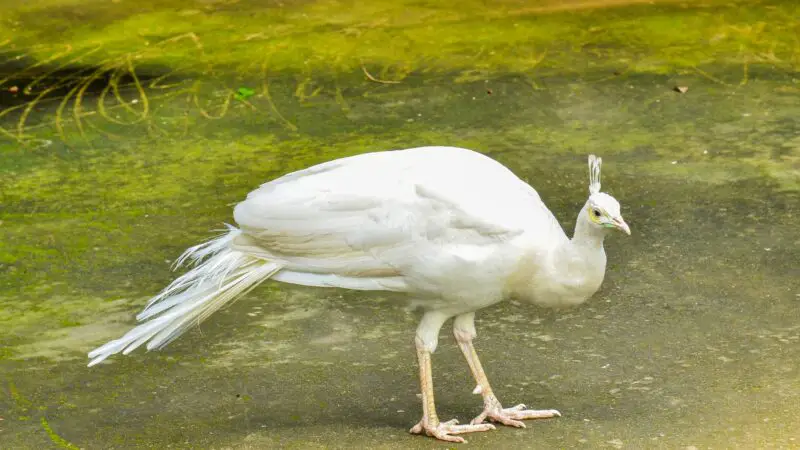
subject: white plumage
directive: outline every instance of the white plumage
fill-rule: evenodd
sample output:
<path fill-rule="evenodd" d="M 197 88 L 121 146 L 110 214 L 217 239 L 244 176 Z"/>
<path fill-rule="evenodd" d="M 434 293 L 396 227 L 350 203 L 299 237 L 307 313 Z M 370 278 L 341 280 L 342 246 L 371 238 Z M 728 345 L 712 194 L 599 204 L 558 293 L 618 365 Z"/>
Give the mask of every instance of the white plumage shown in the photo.
<path fill-rule="evenodd" d="M 475 311 L 512 296 L 546 306 L 579 305 L 599 288 L 604 276 L 606 259 L 602 240 L 612 227 L 630 233 L 620 214 L 618 202 L 600 191 L 600 158 L 590 157 L 590 197 L 577 219 L 575 234 L 570 240 L 534 189 L 498 162 L 479 153 L 455 147 L 425 147 L 412 149 L 364 154 L 328 162 L 278 178 L 254 190 L 234 210 L 235 227 L 214 240 L 188 249 L 176 263 L 176 267 L 189 260 L 195 266 L 151 300 L 138 319 L 146 322 L 90 353 L 91 366 L 118 352 L 128 353 L 146 342 L 148 349 L 161 348 L 223 306 L 268 279 L 302 285 L 406 292 L 426 310 L 417 332 L 424 409 L 423 419 L 412 431 L 451 441 L 463 441 L 455 434 L 494 428 L 482 423 L 485 418 L 520 427 L 519 419 L 558 416 L 557 410 L 533 411 L 520 407 L 503 409 L 494 396 L 472 346 Z M 453 316 L 456 336 L 484 397 L 485 411 L 469 425 L 437 421 L 430 382 L 430 354 L 435 351 L 441 326 Z"/>

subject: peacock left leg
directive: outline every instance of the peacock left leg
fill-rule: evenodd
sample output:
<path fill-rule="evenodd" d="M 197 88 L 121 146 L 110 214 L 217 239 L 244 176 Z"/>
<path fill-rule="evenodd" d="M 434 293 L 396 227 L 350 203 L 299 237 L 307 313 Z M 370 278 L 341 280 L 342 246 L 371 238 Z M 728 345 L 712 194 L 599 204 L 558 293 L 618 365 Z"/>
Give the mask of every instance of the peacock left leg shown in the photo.
<path fill-rule="evenodd" d="M 455 318 L 454 325 L 454 335 L 466 359 L 477 385 L 473 392 L 482 395 L 484 402 L 484 411 L 472 420 L 471 424 L 479 424 L 488 419 L 505 425 L 524 428 L 525 424 L 521 420 L 559 417 L 562 415 L 556 410 L 528 410 L 523 403 L 510 408 L 504 408 L 494 394 L 484 371 L 472 342 L 476 334 L 474 323 L 474 312 L 460 315 Z"/>
<path fill-rule="evenodd" d="M 418 328 L 415 341 L 420 371 L 420 380 L 423 409 L 423 418 L 409 431 L 414 434 L 424 434 L 441 440 L 453 442 L 467 442 L 461 437 L 456 435 L 466 433 L 488 431 L 496 428 L 490 424 L 479 424 L 459 425 L 456 419 L 441 423 L 436 412 L 432 379 L 431 355 L 435 350 L 437 344 L 439 330 L 448 316 L 434 312 L 425 314 Z"/>

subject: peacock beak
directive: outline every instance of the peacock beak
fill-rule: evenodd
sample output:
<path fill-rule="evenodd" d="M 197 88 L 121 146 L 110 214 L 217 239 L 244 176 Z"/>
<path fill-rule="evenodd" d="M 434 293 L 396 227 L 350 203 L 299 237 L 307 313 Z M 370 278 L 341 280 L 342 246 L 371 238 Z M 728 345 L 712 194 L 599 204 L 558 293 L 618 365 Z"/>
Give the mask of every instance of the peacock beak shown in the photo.
<path fill-rule="evenodd" d="M 616 228 L 624 232 L 628 235 L 632 234 L 628 225 L 623 219 L 621 216 L 619 216 L 611 220 Z"/>

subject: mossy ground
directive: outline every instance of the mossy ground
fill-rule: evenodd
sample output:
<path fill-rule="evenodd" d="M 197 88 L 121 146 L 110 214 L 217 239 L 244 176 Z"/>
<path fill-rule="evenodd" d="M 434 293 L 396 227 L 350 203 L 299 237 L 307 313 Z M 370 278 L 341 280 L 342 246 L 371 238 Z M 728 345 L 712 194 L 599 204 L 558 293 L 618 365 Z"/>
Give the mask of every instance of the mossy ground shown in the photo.
<path fill-rule="evenodd" d="M 416 318 L 383 296 L 267 284 L 158 354 L 137 354 L 88 371 L 85 352 L 125 331 L 147 298 L 171 280 L 169 264 L 183 249 L 204 239 L 231 217 L 231 205 L 267 179 L 328 159 L 364 152 L 431 144 L 461 145 L 492 154 L 534 185 L 568 230 L 585 196 L 585 155 L 593 151 L 605 157 L 604 188 L 619 198 L 635 235 L 608 241 L 609 270 L 603 290 L 583 309 L 558 314 L 509 303 L 481 314 L 479 351 L 502 400 L 561 409 L 565 418 L 469 438 L 478 445 L 523 447 L 738 448 L 797 448 L 800 392 L 797 313 L 800 254 L 796 229 L 800 186 L 800 47 L 797 3 L 792 1 L 659 3 L 621 6 L 616 2 L 460 2 L 457 8 L 430 2 L 377 2 L 136 1 L 51 0 L 35 2 L 0 2 L 0 366 L 0 441 L 12 448 L 57 447 L 118 448 L 410 447 L 433 447 L 436 443 L 404 433 L 420 415 L 411 341 Z M 434 370 L 441 417 L 465 419 L 479 412 L 465 365 L 444 331 Z M 236 98 L 240 87 L 252 88 L 254 96 Z"/>

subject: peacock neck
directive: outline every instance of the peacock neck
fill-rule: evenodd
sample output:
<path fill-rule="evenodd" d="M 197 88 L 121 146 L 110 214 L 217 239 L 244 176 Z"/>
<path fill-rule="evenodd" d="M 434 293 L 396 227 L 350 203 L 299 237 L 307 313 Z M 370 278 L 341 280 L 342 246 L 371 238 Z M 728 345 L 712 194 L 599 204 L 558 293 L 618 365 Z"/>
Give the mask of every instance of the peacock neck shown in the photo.
<path fill-rule="evenodd" d="M 606 235 L 606 230 L 598 227 L 592 226 L 588 216 L 587 207 L 582 208 L 576 221 L 575 230 L 572 238 L 570 242 L 572 247 L 578 250 L 593 251 L 602 250 L 604 239 Z"/>
<path fill-rule="evenodd" d="M 592 226 L 585 207 L 579 215 L 572 239 L 559 240 L 558 244 L 554 245 L 546 256 L 539 252 L 534 251 L 522 259 L 519 269 L 510 277 L 508 290 L 513 297 L 529 301 L 547 307 L 561 307 L 578 305 L 596 292 L 603 280 L 606 266 L 606 257 L 603 245 L 605 230 Z"/>

